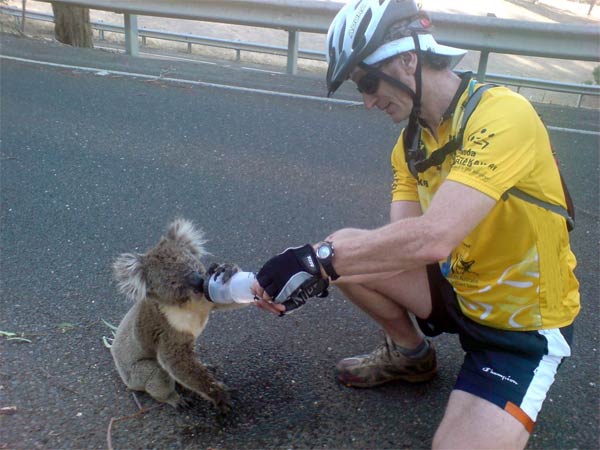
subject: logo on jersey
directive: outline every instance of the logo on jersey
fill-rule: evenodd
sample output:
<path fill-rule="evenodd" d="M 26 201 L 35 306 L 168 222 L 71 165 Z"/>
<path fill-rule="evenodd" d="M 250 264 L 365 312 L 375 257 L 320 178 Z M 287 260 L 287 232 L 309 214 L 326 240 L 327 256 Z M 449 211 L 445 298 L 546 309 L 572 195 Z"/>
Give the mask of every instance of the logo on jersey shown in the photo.
<path fill-rule="evenodd" d="M 451 269 L 452 273 L 460 275 L 468 273 L 472 273 L 471 268 L 475 264 L 475 260 L 468 261 L 463 259 L 463 257 L 459 254 L 455 260 L 451 263 Z"/>
<path fill-rule="evenodd" d="M 485 149 L 490 143 L 490 139 L 494 137 L 496 133 L 488 133 L 488 130 L 485 128 L 478 133 L 474 134 L 469 137 L 468 141 L 474 145 L 481 147 L 481 149 Z"/>

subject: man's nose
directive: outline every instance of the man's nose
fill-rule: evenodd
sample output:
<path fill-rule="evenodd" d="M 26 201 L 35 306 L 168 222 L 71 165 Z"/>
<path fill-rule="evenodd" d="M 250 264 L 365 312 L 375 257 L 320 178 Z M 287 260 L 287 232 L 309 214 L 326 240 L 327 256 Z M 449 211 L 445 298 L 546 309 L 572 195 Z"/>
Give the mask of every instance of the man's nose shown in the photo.
<path fill-rule="evenodd" d="M 366 109 L 369 110 L 375 107 L 377 100 L 376 96 L 370 94 L 362 93 L 363 101 L 364 104 Z"/>

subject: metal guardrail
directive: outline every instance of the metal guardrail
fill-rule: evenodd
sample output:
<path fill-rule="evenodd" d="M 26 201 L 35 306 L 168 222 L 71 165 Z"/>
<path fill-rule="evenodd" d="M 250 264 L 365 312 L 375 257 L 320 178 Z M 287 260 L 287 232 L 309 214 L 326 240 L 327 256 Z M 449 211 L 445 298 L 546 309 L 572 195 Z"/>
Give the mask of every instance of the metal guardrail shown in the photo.
<path fill-rule="evenodd" d="M 98 23 L 92 24 L 96 29 L 125 33 L 127 52 L 133 55 L 139 54 L 138 37 L 144 42 L 146 37 L 187 42 L 190 50 L 192 44 L 207 45 L 236 49 L 238 57 L 241 50 L 284 55 L 288 57 L 288 73 L 296 74 L 298 57 L 311 59 L 324 60 L 324 53 L 298 50 L 298 32 L 326 33 L 330 22 L 342 5 L 334 2 L 318 2 L 311 0 L 177 0 L 166 2 L 162 0 L 135 1 L 119 0 L 61 0 L 65 3 L 121 13 L 125 13 L 125 28 Z M 479 79 L 492 81 L 510 85 L 578 94 L 580 104 L 582 95 L 600 95 L 600 86 L 557 82 L 537 79 L 513 77 L 486 73 L 489 53 L 511 54 L 588 61 L 600 61 L 600 27 L 589 25 L 579 25 L 527 22 L 495 18 L 433 13 L 432 18 L 435 25 L 436 39 L 444 44 L 481 52 L 477 74 Z M 287 48 L 151 30 L 137 28 L 137 14 L 218 22 L 288 30 L 289 35 Z"/>
<path fill-rule="evenodd" d="M 433 12 L 432 18 L 436 28 L 436 35 L 442 43 L 459 47 L 483 51 L 580 60 L 600 61 L 600 29 L 592 25 L 578 25 L 528 22 L 490 17 L 468 16 Z M 280 29 L 292 32 L 326 33 L 330 23 L 343 4 L 329 1 L 299 0 L 148 0 L 141 1 L 127 0 L 61 0 L 62 3 L 132 15 L 148 15 Z"/>
<path fill-rule="evenodd" d="M 275 46 L 258 43 L 246 42 L 234 40 L 206 37 L 185 33 L 177 33 L 145 28 L 138 28 L 138 35 L 141 40 L 142 45 L 146 45 L 146 38 L 186 43 L 188 48 L 188 53 L 192 53 L 192 45 L 199 45 L 236 50 L 237 60 L 239 60 L 241 51 L 260 53 L 282 56 L 287 56 L 288 52 L 288 48 L 283 46 Z M 96 21 L 92 21 L 91 25 L 93 29 L 98 30 L 100 40 L 104 40 L 104 32 L 120 34 L 126 33 L 124 27 Z M 325 61 L 325 56 L 323 52 L 299 49 L 298 54 L 299 58 L 312 60 Z M 54 19 L 53 15 L 33 12 L 26 12 L 26 19 L 36 20 L 53 23 Z M 0 12 L 13 16 L 19 21 L 22 16 L 22 9 L 0 6 Z"/>

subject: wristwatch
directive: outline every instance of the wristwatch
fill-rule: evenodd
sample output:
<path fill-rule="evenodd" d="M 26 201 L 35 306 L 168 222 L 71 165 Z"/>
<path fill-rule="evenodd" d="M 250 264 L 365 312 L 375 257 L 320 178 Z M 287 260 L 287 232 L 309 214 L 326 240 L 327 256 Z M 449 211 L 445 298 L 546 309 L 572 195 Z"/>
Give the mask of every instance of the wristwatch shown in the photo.
<path fill-rule="evenodd" d="M 316 252 L 317 258 L 320 263 L 323 267 L 325 271 L 332 281 L 338 279 L 339 277 L 333 266 L 332 261 L 334 254 L 335 254 L 333 244 L 328 241 L 323 241 L 317 245 Z"/>

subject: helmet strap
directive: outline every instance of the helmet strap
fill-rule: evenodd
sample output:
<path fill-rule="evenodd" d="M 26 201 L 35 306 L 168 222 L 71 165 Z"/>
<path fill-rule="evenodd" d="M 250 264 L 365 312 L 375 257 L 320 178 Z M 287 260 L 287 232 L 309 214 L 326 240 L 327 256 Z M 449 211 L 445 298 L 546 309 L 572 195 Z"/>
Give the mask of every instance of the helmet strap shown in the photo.
<path fill-rule="evenodd" d="M 416 177 L 416 172 L 414 166 L 414 162 L 424 159 L 425 155 L 421 151 L 419 142 L 420 140 L 419 136 L 420 132 L 419 119 L 421 108 L 422 84 L 421 55 L 421 50 L 417 32 L 413 31 L 411 34 L 414 42 L 417 61 L 415 72 L 415 91 L 412 96 L 413 102 L 413 107 L 410 114 L 408 123 L 404 133 L 404 144 L 406 156 L 406 160 L 409 164 L 409 168 L 412 174 Z"/>
<path fill-rule="evenodd" d="M 414 42 L 417 61 L 415 72 L 415 92 L 413 98 L 413 108 L 411 112 L 411 116 L 414 115 L 418 118 L 421 108 L 422 86 L 421 50 L 417 32 L 413 31 L 411 34 Z"/>

